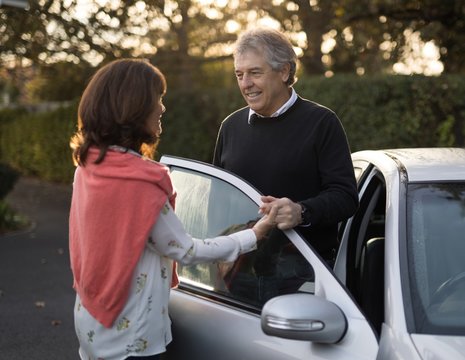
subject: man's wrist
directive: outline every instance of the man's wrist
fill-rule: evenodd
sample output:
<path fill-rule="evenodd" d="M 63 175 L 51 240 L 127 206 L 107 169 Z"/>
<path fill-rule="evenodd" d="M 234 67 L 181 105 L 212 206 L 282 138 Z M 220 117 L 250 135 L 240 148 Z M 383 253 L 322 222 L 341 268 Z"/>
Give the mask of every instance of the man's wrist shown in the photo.
<path fill-rule="evenodd" d="M 311 226 L 310 211 L 302 202 L 298 202 L 301 208 L 301 217 L 300 221 L 299 226 L 306 227 Z"/>

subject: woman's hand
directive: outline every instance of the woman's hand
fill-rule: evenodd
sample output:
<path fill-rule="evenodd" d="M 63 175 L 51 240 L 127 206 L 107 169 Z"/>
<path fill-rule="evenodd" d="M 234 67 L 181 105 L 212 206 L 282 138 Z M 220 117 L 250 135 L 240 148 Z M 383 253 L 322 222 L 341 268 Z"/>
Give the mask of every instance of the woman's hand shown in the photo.
<path fill-rule="evenodd" d="M 276 216 L 278 212 L 278 207 L 277 205 L 273 205 L 268 208 L 268 212 L 253 226 L 252 230 L 254 231 L 257 238 L 257 241 L 263 239 L 272 228 L 276 226 Z"/>

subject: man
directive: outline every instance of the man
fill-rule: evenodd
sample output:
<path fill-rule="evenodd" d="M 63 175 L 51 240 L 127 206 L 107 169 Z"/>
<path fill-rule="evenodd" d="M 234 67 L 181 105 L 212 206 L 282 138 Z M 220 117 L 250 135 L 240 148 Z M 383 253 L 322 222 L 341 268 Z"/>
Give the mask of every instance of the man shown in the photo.
<path fill-rule="evenodd" d="M 348 143 L 344 130 L 336 114 L 327 108 L 298 96 L 292 86 L 295 82 L 297 57 L 290 42 L 279 32 L 271 29 L 254 29 L 244 33 L 237 41 L 234 54 L 235 73 L 240 90 L 248 106 L 232 113 L 221 124 L 214 153 L 213 164 L 233 172 L 249 182 L 264 194 L 262 212 L 267 213 L 272 204 L 278 204 L 277 227 L 282 230 L 296 228 L 319 253 L 326 260 L 333 261 L 337 245 L 337 223 L 353 215 L 358 205 L 358 196 Z"/>

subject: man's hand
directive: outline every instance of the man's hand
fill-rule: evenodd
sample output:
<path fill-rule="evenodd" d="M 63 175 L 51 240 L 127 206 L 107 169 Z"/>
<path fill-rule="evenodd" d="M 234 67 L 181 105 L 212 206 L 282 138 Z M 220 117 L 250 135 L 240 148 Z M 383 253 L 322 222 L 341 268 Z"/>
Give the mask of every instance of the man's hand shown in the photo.
<path fill-rule="evenodd" d="M 262 196 L 261 199 L 263 203 L 259 208 L 259 212 L 264 214 L 268 214 L 272 207 L 277 206 L 277 214 L 275 219 L 277 226 L 280 230 L 284 230 L 293 228 L 297 226 L 301 223 L 301 216 L 302 208 L 300 204 L 294 202 L 287 198 L 277 198 L 270 196 Z"/>

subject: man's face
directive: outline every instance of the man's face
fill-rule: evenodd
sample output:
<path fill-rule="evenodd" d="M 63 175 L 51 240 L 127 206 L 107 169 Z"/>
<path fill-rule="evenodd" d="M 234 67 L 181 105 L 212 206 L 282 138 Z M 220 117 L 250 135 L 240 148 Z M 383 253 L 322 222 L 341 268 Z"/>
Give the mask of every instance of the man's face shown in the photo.
<path fill-rule="evenodd" d="M 281 71 L 274 71 L 261 54 L 255 51 L 251 50 L 235 56 L 235 72 L 240 90 L 249 107 L 260 115 L 269 116 L 279 109 L 290 97 L 290 90 L 286 82 L 289 77 L 289 66 L 285 66 Z"/>

